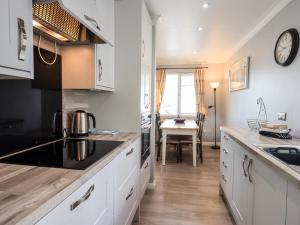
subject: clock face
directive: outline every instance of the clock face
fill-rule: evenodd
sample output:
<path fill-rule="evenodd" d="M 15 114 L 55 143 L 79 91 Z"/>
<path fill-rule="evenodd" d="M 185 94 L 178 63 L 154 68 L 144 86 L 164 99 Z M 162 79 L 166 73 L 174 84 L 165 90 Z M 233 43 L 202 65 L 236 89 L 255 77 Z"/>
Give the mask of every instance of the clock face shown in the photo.
<path fill-rule="evenodd" d="M 299 46 L 299 35 L 296 29 L 290 29 L 281 34 L 276 44 L 276 45 L 274 53 L 275 59 L 278 64 L 282 66 L 287 66 L 291 64 L 295 58 L 297 54 Z"/>

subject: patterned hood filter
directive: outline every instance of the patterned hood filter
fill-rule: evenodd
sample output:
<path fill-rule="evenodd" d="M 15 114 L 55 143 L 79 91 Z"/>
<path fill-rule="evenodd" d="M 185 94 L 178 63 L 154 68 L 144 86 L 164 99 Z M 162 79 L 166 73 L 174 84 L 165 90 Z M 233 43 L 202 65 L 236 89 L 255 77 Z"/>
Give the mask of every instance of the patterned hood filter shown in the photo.
<path fill-rule="evenodd" d="M 62 9 L 57 1 L 47 1 L 42 3 L 36 0 L 32 7 L 33 13 L 33 19 L 45 27 L 51 30 L 72 41 L 78 41 L 80 37 L 81 26 L 79 22 L 72 16 Z"/>

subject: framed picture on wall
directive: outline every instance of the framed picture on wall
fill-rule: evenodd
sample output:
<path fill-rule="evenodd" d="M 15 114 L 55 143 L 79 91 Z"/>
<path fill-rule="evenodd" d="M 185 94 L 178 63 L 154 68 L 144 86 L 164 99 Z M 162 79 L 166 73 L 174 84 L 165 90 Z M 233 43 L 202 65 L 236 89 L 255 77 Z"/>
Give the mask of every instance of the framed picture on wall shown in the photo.
<path fill-rule="evenodd" d="M 244 57 L 232 65 L 229 70 L 229 91 L 231 92 L 240 90 L 245 89 L 249 87 L 249 71 L 250 57 Z"/>

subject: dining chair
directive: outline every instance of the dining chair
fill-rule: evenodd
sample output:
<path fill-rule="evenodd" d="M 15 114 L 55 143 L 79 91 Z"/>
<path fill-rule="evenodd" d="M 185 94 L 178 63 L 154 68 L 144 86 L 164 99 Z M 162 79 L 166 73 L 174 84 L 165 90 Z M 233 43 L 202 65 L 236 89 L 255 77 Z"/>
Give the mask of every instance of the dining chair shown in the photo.
<path fill-rule="evenodd" d="M 161 153 L 162 139 L 162 131 L 160 127 L 162 123 L 160 118 L 160 114 L 158 113 L 156 113 L 156 119 L 155 117 L 156 127 L 156 131 L 155 133 L 157 149 L 157 160 L 158 162 Z M 174 146 L 177 154 L 177 162 L 180 162 L 180 154 L 179 150 L 180 140 L 176 138 L 169 135 L 167 137 L 167 146 L 169 145 Z"/>
<path fill-rule="evenodd" d="M 196 122 L 199 128 L 198 127 L 197 136 L 197 153 L 201 161 L 202 164 L 203 162 L 203 151 L 202 142 L 203 130 L 205 119 L 205 114 L 203 113 L 197 113 Z M 182 160 L 182 146 L 185 145 L 190 145 L 194 142 L 192 142 L 192 137 L 190 136 L 186 136 L 186 137 L 180 140 L 179 150 L 180 160 L 181 162 Z"/>

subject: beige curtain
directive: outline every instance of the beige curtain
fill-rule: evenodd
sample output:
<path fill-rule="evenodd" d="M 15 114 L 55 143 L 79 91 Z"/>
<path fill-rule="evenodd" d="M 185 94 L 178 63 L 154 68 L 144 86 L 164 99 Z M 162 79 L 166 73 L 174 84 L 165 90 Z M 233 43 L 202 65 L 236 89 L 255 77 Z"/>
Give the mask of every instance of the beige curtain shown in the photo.
<path fill-rule="evenodd" d="M 161 100 L 162 102 L 163 94 L 165 89 L 166 71 L 165 69 L 157 69 L 156 72 L 156 112 L 160 112 Z"/>
<path fill-rule="evenodd" d="M 197 112 L 207 113 L 206 112 L 204 104 L 204 69 L 196 69 L 194 79 L 195 84 L 196 102 L 196 108 Z"/>

